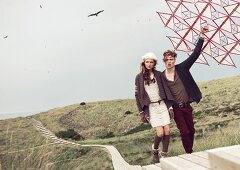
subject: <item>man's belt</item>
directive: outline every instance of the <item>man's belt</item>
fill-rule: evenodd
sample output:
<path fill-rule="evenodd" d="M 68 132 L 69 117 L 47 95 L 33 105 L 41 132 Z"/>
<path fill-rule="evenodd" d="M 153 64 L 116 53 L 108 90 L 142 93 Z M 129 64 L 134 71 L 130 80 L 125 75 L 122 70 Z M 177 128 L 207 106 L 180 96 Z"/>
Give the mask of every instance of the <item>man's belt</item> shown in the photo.
<path fill-rule="evenodd" d="M 190 102 L 178 102 L 180 103 L 175 103 L 173 104 L 173 108 L 182 108 L 189 107 L 190 106 Z"/>

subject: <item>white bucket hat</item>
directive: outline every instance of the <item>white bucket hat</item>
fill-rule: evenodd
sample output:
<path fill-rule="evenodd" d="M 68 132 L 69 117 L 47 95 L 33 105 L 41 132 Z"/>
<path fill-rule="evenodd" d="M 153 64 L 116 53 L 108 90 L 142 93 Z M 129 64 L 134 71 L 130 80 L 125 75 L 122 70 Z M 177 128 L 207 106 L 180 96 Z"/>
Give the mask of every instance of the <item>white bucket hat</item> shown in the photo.
<path fill-rule="evenodd" d="M 146 53 L 144 56 L 142 56 L 143 61 L 148 60 L 146 59 L 151 59 L 156 61 L 156 63 L 158 59 L 157 58 L 155 54 L 151 52 Z"/>

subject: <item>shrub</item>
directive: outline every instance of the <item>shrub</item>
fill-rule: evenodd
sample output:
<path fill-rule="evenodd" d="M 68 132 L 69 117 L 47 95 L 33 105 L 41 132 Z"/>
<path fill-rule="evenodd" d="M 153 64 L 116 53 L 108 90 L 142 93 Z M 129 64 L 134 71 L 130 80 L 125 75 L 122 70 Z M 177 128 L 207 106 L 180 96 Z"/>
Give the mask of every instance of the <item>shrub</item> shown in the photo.
<path fill-rule="evenodd" d="M 124 114 L 126 115 L 134 113 L 132 112 L 128 110 L 128 112 L 127 110 Z"/>
<path fill-rule="evenodd" d="M 237 109 L 239 110 L 235 110 L 237 111 L 232 114 L 236 115 L 240 115 L 240 109 Z"/>
<path fill-rule="evenodd" d="M 0 139 L 0 145 L 6 145 L 6 139 Z"/>
<path fill-rule="evenodd" d="M 86 105 L 86 103 L 85 102 L 81 102 L 80 105 Z"/>
<path fill-rule="evenodd" d="M 84 137 L 82 136 L 73 129 L 69 129 L 66 131 L 59 131 L 57 134 L 56 132 L 56 136 L 60 138 L 68 139 L 79 140 L 77 141 L 81 140 L 84 140 Z"/>
<path fill-rule="evenodd" d="M 114 136 L 113 132 L 110 131 L 104 128 L 102 128 L 96 131 L 96 136 L 95 134 L 96 137 L 101 139 L 105 138 L 109 138 L 114 137 Z"/>

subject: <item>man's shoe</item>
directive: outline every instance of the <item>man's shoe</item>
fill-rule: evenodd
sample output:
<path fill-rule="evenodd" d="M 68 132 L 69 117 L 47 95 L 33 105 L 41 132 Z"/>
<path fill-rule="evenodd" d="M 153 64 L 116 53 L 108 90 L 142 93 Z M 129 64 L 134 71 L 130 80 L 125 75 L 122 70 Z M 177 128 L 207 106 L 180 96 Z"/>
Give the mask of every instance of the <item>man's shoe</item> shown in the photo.
<path fill-rule="evenodd" d="M 160 154 L 161 158 L 165 158 L 168 157 L 168 152 L 163 152 L 163 150 Z"/>

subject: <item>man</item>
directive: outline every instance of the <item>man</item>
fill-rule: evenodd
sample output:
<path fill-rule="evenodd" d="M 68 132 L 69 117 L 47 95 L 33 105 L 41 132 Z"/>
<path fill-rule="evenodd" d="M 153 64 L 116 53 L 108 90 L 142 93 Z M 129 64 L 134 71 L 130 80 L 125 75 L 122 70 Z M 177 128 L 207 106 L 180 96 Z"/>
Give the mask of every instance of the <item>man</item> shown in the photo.
<path fill-rule="evenodd" d="M 179 64 L 175 65 L 177 54 L 173 51 L 168 50 L 163 53 L 163 60 L 167 69 L 164 72 L 164 78 L 172 94 L 175 101 L 173 105 L 174 119 L 176 123 L 181 135 L 182 143 L 186 153 L 193 153 L 192 147 L 193 149 L 194 135 L 195 131 L 194 127 L 193 118 L 192 112 L 193 110 L 190 104 L 192 101 L 197 103 L 201 101 L 202 96 L 200 91 L 189 70 L 199 56 L 203 45 L 204 39 L 204 33 L 206 33 L 208 29 L 206 27 L 201 30 L 201 33 L 199 39 L 195 48 L 193 52 L 186 60 Z"/>

